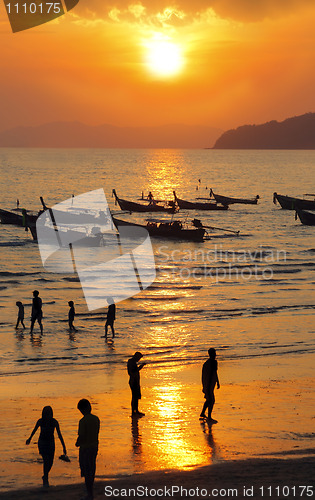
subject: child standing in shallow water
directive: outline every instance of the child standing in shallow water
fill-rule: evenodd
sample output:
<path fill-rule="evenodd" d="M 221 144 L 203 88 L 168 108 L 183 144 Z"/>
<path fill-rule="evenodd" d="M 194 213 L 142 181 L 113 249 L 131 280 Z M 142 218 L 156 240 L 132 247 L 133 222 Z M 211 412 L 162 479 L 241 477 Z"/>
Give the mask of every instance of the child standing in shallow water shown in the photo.
<path fill-rule="evenodd" d="M 20 322 L 24 329 L 26 328 L 24 322 L 24 306 L 21 301 L 17 301 L 16 304 L 16 305 L 18 308 L 18 314 L 17 321 L 15 329 L 19 329 L 18 328 Z"/>
<path fill-rule="evenodd" d="M 69 329 L 76 332 L 77 331 L 73 324 L 74 319 L 75 315 L 74 301 L 69 301 L 68 304 L 70 308 L 69 310 L 68 317 Z"/>

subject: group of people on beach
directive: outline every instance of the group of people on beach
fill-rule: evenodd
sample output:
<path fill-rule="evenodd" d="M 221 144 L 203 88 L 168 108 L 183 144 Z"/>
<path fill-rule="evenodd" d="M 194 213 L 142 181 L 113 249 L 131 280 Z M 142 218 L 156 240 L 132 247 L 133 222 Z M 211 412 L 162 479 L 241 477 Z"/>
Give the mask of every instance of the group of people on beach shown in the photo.
<path fill-rule="evenodd" d="M 92 500 L 96 467 L 96 460 L 98 452 L 100 423 L 99 418 L 91 413 L 92 410 L 90 402 L 86 399 L 80 399 L 77 407 L 84 417 L 79 421 L 78 436 L 75 444 L 79 449 L 79 462 L 81 471 L 81 475 L 85 480 L 85 484 L 87 493 L 86 500 Z M 38 441 L 38 450 L 43 459 L 43 474 L 42 479 L 44 488 L 49 487 L 49 473 L 52 467 L 54 461 L 55 449 L 54 432 L 56 431 L 63 448 L 63 454 L 59 458 L 65 461 L 69 462 L 66 446 L 62 435 L 58 421 L 53 417 L 53 410 L 51 406 L 45 406 L 42 411 L 42 416 L 36 423 L 29 437 L 26 441 L 27 446 L 38 429 L 40 429 L 40 433 Z M 212 412 L 215 401 L 214 391 L 215 387 L 220 388 L 218 373 L 218 366 L 216 358 L 216 352 L 213 347 L 208 350 L 209 358 L 202 366 L 202 388 L 205 400 L 199 419 L 207 419 L 211 423 L 218 422 L 212 418 Z M 131 414 L 132 418 L 136 418 L 143 417 L 145 414 L 139 411 L 139 400 L 141 399 L 140 372 L 147 363 L 138 363 L 143 356 L 139 350 L 127 361 L 127 369 L 129 377 L 129 384 L 131 391 Z M 205 414 L 208 409 L 208 416 Z"/>
<path fill-rule="evenodd" d="M 39 295 L 39 291 L 34 289 L 33 294 L 31 316 L 30 332 L 32 335 L 34 326 L 37 320 L 40 329 L 41 335 L 43 332 L 43 327 L 42 320 L 43 316 L 42 305 L 42 300 Z M 114 322 L 116 318 L 116 307 L 113 300 L 110 296 L 107 300 L 109 304 L 108 308 L 106 321 L 105 326 L 105 339 L 107 339 L 108 333 L 108 329 L 110 326 L 113 338 L 115 337 Z M 25 314 L 23 302 L 17 300 L 16 305 L 18 308 L 18 314 L 15 329 L 18 329 L 20 324 L 21 324 L 24 330 L 26 327 L 24 321 Z M 72 300 L 68 302 L 69 309 L 68 316 L 69 331 L 78 332 L 74 325 L 75 311 L 74 303 Z"/>
<path fill-rule="evenodd" d="M 215 398 L 214 391 L 215 387 L 220 388 L 220 384 L 218 374 L 218 364 L 216 358 L 216 351 L 213 347 L 208 350 L 209 359 L 203 364 L 202 371 L 202 390 L 204 394 L 205 401 L 199 418 L 202 420 L 206 419 L 211 423 L 217 423 L 217 421 L 212 418 L 212 412 L 215 402 Z M 141 352 L 137 351 L 127 362 L 127 368 L 129 376 L 129 385 L 131 389 L 132 396 L 131 403 L 131 408 L 132 416 L 135 417 L 144 416 L 145 414 L 139 411 L 138 405 L 141 398 L 140 375 L 140 370 L 144 367 L 146 363 L 137 364 L 143 356 Z M 208 415 L 205 414 L 208 409 Z"/>
<path fill-rule="evenodd" d="M 86 500 L 93 500 L 93 489 L 96 466 L 96 459 L 98 451 L 98 438 L 100 426 L 100 419 L 91 413 L 91 403 L 86 399 L 81 399 L 77 407 L 84 417 L 79 421 L 78 436 L 76 444 L 79 449 L 79 460 L 81 472 L 81 476 L 85 478 L 85 482 L 87 494 Z M 43 459 L 43 485 L 46 489 L 49 485 L 49 473 L 53 465 L 55 450 L 54 432 L 56 431 L 63 448 L 63 454 L 58 458 L 69 461 L 65 444 L 58 421 L 53 416 L 53 410 L 51 406 L 45 406 L 42 411 L 42 416 L 36 423 L 30 436 L 26 441 L 27 446 L 39 428 L 40 432 L 38 442 L 38 450 Z M 201 420 L 206 419 L 211 423 L 218 422 L 211 417 L 215 401 L 214 391 L 215 387 L 220 388 L 218 373 L 218 366 L 216 358 L 216 352 L 213 347 L 208 350 L 209 358 L 202 366 L 202 388 L 205 400 L 200 416 Z M 138 363 L 144 355 L 138 350 L 127 362 L 127 370 L 129 377 L 129 384 L 131 391 L 131 418 L 142 418 L 145 414 L 139 411 L 139 401 L 141 397 L 140 372 L 147 363 Z M 33 290 L 30 332 L 32 334 L 36 320 L 43 334 L 42 316 L 42 301 L 37 290 Z M 108 328 L 112 329 L 112 337 L 115 337 L 114 325 L 116 309 L 113 300 L 110 296 L 107 300 L 109 304 L 105 326 L 105 339 L 107 338 Z M 74 301 L 69 301 L 68 325 L 70 330 L 77 331 L 73 324 L 75 316 Z M 18 314 L 16 329 L 21 325 L 25 330 L 24 317 L 24 306 L 19 300 L 16 304 L 18 308 Z M 208 409 L 208 415 L 205 414 Z"/>

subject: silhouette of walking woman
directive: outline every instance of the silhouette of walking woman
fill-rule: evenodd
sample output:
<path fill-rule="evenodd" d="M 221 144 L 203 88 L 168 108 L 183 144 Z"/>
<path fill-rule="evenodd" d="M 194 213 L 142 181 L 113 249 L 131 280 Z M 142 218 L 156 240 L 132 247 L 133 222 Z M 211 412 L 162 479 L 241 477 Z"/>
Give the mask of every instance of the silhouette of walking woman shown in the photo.
<path fill-rule="evenodd" d="M 42 417 L 37 422 L 30 436 L 26 441 L 26 445 L 30 444 L 31 440 L 39 427 L 40 429 L 40 435 L 38 441 L 38 450 L 43 459 L 43 474 L 42 478 L 44 487 L 49 487 L 48 476 L 53 464 L 55 451 L 54 431 L 56 430 L 63 448 L 64 455 L 67 455 L 65 444 L 61 433 L 59 424 L 57 420 L 53 418 L 53 411 L 51 406 L 45 406 L 42 411 Z"/>

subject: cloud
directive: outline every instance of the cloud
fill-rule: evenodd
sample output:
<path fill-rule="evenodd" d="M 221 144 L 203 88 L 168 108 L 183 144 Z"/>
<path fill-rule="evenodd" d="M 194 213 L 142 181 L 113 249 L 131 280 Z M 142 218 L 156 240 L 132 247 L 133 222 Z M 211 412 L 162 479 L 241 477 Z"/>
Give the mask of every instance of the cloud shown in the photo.
<path fill-rule="evenodd" d="M 81 0 L 75 10 L 76 14 L 90 19 L 100 18 L 104 20 L 121 21 L 129 20 L 162 23 L 168 23 L 172 25 L 180 23 L 189 23 L 194 19 L 202 15 L 209 9 L 213 9 L 218 16 L 244 22 L 257 21 L 267 18 L 274 18 L 285 17 L 298 10 L 310 6 L 314 6 L 314 0 L 196 0 L 193 2 L 189 0 L 113 0 L 109 2 L 102 0 Z"/>

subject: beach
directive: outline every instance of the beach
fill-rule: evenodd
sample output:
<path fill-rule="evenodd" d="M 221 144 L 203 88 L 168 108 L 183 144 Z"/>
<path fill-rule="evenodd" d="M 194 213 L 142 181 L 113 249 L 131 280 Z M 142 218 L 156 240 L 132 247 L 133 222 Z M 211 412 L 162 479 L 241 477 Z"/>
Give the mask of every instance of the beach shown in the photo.
<path fill-rule="evenodd" d="M 74 446 L 80 414 L 76 408 L 77 401 L 84 395 L 92 402 L 92 410 L 101 420 L 100 442 L 96 476 L 97 492 L 113 481 L 126 485 L 135 485 L 143 477 L 147 485 L 159 485 L 164 477 L 169 486 L 182 480 L 184 485 L 205 486 L 210 476 L 212 487 L 236 484 L 238 488 L 245 485 L 268 486 L 290 485 L 311 484 L 312 477 L 311 468 L 314 464 L 314 380 L 310 376 L 286 380 L 283 375 L 283 364 L 267 369 L 267 364 L 259 366 L 255 360 L 258 380 L 252 381 L 249 376 L 254 362 L 243 362 L 242 371 L 238 363 L 219 363 L 221 388 L 216 391 L 216 401 L 213 416 L 219 422 L 212 425 L 198 418 L 204 400 L 200 384 L 200 367 L 194 364 L 182 367 L 156 367 L 148 365 L 141 372 L 143 397 L 140 402 L 140 410 L 146 413 L 144 418 L 132 419 L 130 415 L 130 395 L 125 368 L 116 368 L 112 376 L 116 384 L 109 388 L 108 375 L 102 369 L 75 373 L 48 373 L 43 381 L 41 375 L 32 377 L 32 383 L 25 385 L 20 377 L 20 391 L 13 397 L 8 396 L 13 387 L 7 386 L 8 397 L 2 401 L 2 447 L 5 452 L 1 457 L 0 464 L 7 474 L 1 474 L 6 491 L 2 498 L 17 498 L 15 483 L 23 484 L 23 499 L 26 491 L 30 491 L 25 498 L 37 498 L 44 493 L 40 487 L 42 467 L 35 439 L 28 448 L 24 444 L 44 405 L 50 404 L 61 427 L 71 462 L 67 463 L 57 460 L 63 449 L 56 437 L 56 458 L 50 477 L 49 495 L 61 495 L 64 487 L 75 498 L 75 491 L 82 490 L 82 485 L 73 490 L 69 485 L 80 482 L 78 451 Z M 241 384 L 233 382 L 238 371 L 242 376 Z M 6 432 L 9 420 L 11 432 Z M 32 396 L 36 389 L 37 397 Z"/>
<path fill-rule="evenodd" d="M 107 306 L 89 312 L 77 274 L 64 272 L 55 273 L 43 267 L 37 246 L 22 228 L 2 225 L 0 236 L 1 259 L 0 384 L 1 415 L 0 492 L 3 498 L 25 497 L 32 490 L 37 499 L 44 495 L 81 495 L 83 488 L 75 445 L 80 414 L 76 405 L 81 398 L 88 398 L 101 422 L 100 442 L 96 476 L 96 494 L 104 496 L 104 486 L 114 481 L 135 485 L 141 476 L 149 484 L 160 485 L 164 476 L 170 485 L 182 478 L 183 484 L 205 485 L 210 476 L 212 488 L 230 486 L 299 486 L 301 481 L 311 480 L 315 445 L 314 416 L 314 236 L 312 228 L 301 226 L 292 213 L 280 209 L 272 204 L 273 188 L 286 178 L 285 192 L 306 193 L 301 177 L 312 183 L 313 152 L 239 152 L 236 158 L 234 153 L 202 151 L 164 151 L 66 150 L 50 151 L 6 150 L 1 156 L 3 207 L 10 208 L 17 195 L 30 208 L 35 208 L 41 194 L 50 205 L 106 183 L 106 194 L 110 207 L 115 210 L 109 187 L 126 186 L 118 192 L 128 200 L 139 197 L 139 179 L 142 175 L 144 193 L 152 189 L 163 200 L 174 187 L 182 197 L 189 199 L 196 188 L 196 168 L 217 185 L 220 192 L 241 195 L 244 190 L 262 196 L 257 206 L 241 206 L 216 214 L 185 213 L 180 216 L 187 220 L 196 217 L 215 226 L 240 230 L 240 237 L 209 239 L 202 243 L 152 240 L 157 279 L 148 288 L 117 304 L 114 341 L 103 339 Z M 60 425 L 71 463 L 57 459 L 63 452 L 57 437 L 55 461 L 50 476 L 50 490 L 44 493 L 41 488 L 42 465 L 37 447 L 37 434 L 28 447 L 25 442 L 46 405 L 50 405 Z M 213 414 L 218 423 L 211 425 L 198 419 L 204 400 L 201 388 L 201 372 L 209 347 L 216 347 L 221 388 L 215 391 L 216 401 Z M 135 421 L 130 415 L 130 392 L 126 367 L 127 360 L 140 349 L 147 364 L 141 372 L 142 399 L 139 406 L 146 416 Z M 43 302 L 43 336 L 36 324 L 32 337 L 29 332 L 32 291 L 38 289 Z M 15 330 L 17 299 L 24 304 L 26 329 Z M 68 300 L 74 300 L 76 314 L 74 323 L 78 331 L 68 332 Z M 5 183 L 8 163 L 18 173 L 16 185 Z M 29 182 L 30 172 L 38 178 L 38 185 Z M 130 220 L 141 222 L 140 216 L 125 215 Z M 53 178 L 49 177 L 53 165 L 58 170 Z M 255 176 L 250 175 L 255 164 Z"/>
<path fill-rule="evenodd" d="M 108 498 L 176 498 L 199 497 L 234 498 L 251 498 L 255 499 L 268 498 L 305 498 L 314 496 L 314 483 L 313 474 L 315 463 L 315 457 L 306 458 L 276 459 L 262 459 L 232 462 L 203 467 L 188 472 L 167 470 L 169 471 L 147 473 L 124 478 L 105 481 L 97 481 L 95 485 L 95 499 Z M 36 500 L 43 498 L 54 500 L 65 498 L 72 500 L 80 498 L 83 493 L 82 485 L 77 484 L 69 486 L 58 486 L 45 491 L 38 489 L 26 489 L 0 494 L 0 498 L 11 500 L 17 500 L 21 498 L 28 500 Z"/>

